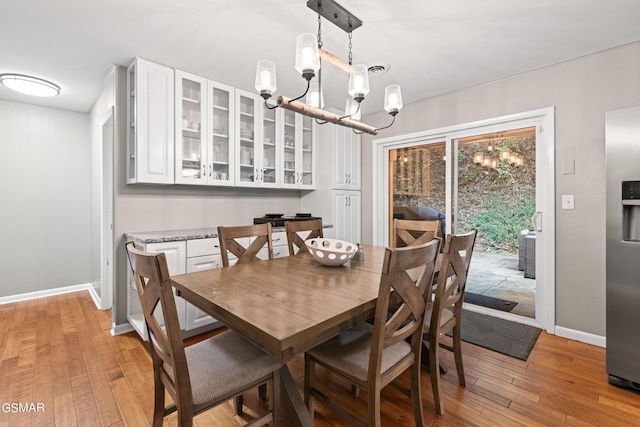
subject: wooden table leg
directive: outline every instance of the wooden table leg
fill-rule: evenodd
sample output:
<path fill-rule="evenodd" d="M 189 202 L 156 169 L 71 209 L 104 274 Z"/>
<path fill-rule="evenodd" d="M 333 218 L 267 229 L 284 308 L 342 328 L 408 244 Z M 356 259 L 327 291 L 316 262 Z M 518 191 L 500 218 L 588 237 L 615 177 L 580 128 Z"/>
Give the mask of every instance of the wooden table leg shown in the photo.
<path fill-rule="evenodd" d="M 287 427 L 311 427 L 315 425 L 304 403 L 302 396 L 298 390 L 290 371 L 286 364 L 280 369 L 281 395 L 281 403 L 282 407 L 281 416 Z"/>

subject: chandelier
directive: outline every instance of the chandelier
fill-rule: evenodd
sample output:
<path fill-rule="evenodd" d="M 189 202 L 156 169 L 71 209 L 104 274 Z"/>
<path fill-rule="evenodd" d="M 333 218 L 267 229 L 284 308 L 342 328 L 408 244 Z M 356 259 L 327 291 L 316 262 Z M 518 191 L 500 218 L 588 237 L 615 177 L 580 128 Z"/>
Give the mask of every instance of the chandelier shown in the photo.
<path fill-rule="evenodd" d="M 303 94 L 293 99 L 279 95 L 276 106 L 270 106 L 267 101 L 277 89 L 275 64 L 268 60 L 260 60 L 257 64 L 255 87 L 265 101 L 266 108 L 270 109 L 281 107 L 314 118 L 318 124 L 332 123 L 351 128 L 357 133 L 377 134 L 379 130 L 388 128 L 392 126 L 399 111 L 403 107 L 400 86 L 396 84 L 385 87 L 384 108 L 393 118 L 388 126 L 376 128 L 359 121 L 361 116 L 361 103 L 369 92 L 368 68 L 363 64 L 352 65 L 352 31 L 361 26 L 363 22 L 333 0 L 308 0 L 307 6 L 318 13 L 318 36 L 310 33 L 299 34 L 296 41 L 296 49 L 295 68 L 307 82 L 307 89 Z M 339 115 L 323 110 L 324 104 L 322 92 L 321 64 L 323 60 L 332 64 L 349 73 L 348 94 L 344 115 Z M 323 17 L 348 33 L 349 47 L 348 63 L 323 49 L 321 25 Z M 306 96 L 305 102 L 298 101 Z M 317 79 L 312 81 L 317 75 Z"/>

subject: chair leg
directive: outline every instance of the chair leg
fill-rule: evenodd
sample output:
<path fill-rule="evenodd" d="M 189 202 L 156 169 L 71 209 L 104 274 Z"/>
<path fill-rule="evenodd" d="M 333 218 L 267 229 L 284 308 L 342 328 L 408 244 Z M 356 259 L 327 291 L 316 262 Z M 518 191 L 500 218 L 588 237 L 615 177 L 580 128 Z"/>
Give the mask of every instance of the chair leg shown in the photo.
<path fill-rule="evenodd" d="M 281 397 L 280 399 L 281 391 L 280 374 L 279 370 L 275 370 L 273 374 L 273 379 L 271 382 L 271 399 L 269 399 L 269 405 L 272 412 L 273 419 L 272 426 L 277 427 L 281 426 Z"/>
<path fill-rule="evenodd" d="M 239 415 L 243 415 L 243 394 L 236 396 L 233 401 L 234 401 L 234 406 L 235 414 L 241 416 Z"/>
<path fill-rule="evenodd" d="M 433 393 L 434 401 L 436 412 L 440 414 L 444 414 L 444 406 L 443 399 L 440 392 L 440 380 L 441 382 L 440 376 L 438 360 L 439 360 L 439 342 L 433 342 L 429 344 L 429 351 L 430 373 Z"/>
<path fill-rule="evenodd" d="M 311 390 L 314 386 L 315 378 L 315 364 L 305 352 L 305 368 L 304 391 L 304 402 L 307 407 L 312 419 L 314 418 L 314 398 L 311 394 Z"/>
<path fill-rule="evenodd" d="M 263 384 L 259 386 L 258 390 L 259 398 L 264 401 L 268 400 L 267 399 L 267 388 L 266 384 Z"/>
<path fill-rule="evenodd" d="M 368 427 L 381 427 L 380 412 L 380 395 L 381 393 L 380 386 L 378 383 L 369 385 L 367 397 L 368 401 Z"/>
<path fill-rule="evenodd" d="M 154 380 L 154 406 L 153 423 L 153 427 L 162 427 L 164 415 L 165 394 L 165 390 L 164 385 L 161 380 L 159 374 L 156 374 Z"/>
<path fill-rule="evenodd" d="M 453 349 L 457 372 L 459 380 L 459 384 L 462 386 L 465 386 L 465 380 L 464 376 L 463 363 L 461 343 L 461 330 L 459 322 L 453 329 Z"/>
<path fill-rule="evenodd" d="M 411 393 L 414 416 L 416 427 L 423 427 L 424 423 L 423 417 L 422 398 L 421 394 L 420 375 L 421 368 L 419 359 L 416 360 L 411 368 Z"/>

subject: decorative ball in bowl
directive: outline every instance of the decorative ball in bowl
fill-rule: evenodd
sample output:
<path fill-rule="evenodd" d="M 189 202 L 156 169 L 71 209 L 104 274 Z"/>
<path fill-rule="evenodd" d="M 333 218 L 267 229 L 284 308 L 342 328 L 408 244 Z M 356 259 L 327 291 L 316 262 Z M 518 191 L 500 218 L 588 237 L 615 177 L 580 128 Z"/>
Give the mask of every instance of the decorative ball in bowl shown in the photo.
<path fill-rule="evenodd" d="M 335 239 L 325 238 L 311 238 L 313 239 L 306 240 L 305 243 L 309 251 L 316 260 L 322 264 L 328 266 L 340 266 L 348 261 L 357 253 L 358 249 L 357 245 L 349 242 Z"/>

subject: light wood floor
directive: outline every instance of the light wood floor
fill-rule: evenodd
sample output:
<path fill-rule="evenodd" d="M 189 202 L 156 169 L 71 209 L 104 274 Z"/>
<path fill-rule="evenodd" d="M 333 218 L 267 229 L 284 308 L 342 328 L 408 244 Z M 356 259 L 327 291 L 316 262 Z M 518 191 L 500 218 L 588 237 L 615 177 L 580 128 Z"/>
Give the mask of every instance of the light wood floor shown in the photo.
<path fill-rule="evenodd" d="M 133 333 L 115 337 L 110 336 L 111 313 L 98 311 L 86 291 L 23 302 L 0 305 L 0 403 L 42 403 L 45 412 L 11 413 L 4 404 L 0 413 L 0 426 L 147 426 L 151 421 L 153 379 L 147 345 Z M 575 425 L 620 426 L 640 425 L 640 395 L 607 384 L 604 349 L 552 336 L 543 332 L 528 360 L 523 362 L 464 342 L 466 387 L 459 387 L 454 370 L 443 376 L 446 414 L 437 417 L 434 411 L 429 376 L 425 373 L 422 378 L 425 424 L 436 426 L 468 425 L 489 426 L 532 425 L 545 426 L 567 424 Z M 232 405 L 228 403 L 196 417 L 195 426 L 242 426 L 251 415 L 264 410 L 265 406 L 254 394 L 245 397 L 247 417 L 233 417 Z M 410 400 L 392 387 L 386 387 L 382 395 L 382 424 L 388 426 L 412 426 Z M 365 411 L 364 391 L 358 399 L 349 397 L 347 383 L 327 385 L 328 392 L 337 397 L 355 413 L 363 415 Z M 315 420 L 318 426 L 347 425 L 318 404 Z M 300 387 L 303 374 L 302 359 L 292 361 L 291 369 Z M 175 413 L 165 419 L 165 425 L 177 426 Z M 450 365 L 454 366 L 451 356 L 444 354 Z M 329 377 L 319 369 L 319 377 Z M 406 376 L 401 379 L 408 384 Z"/>

